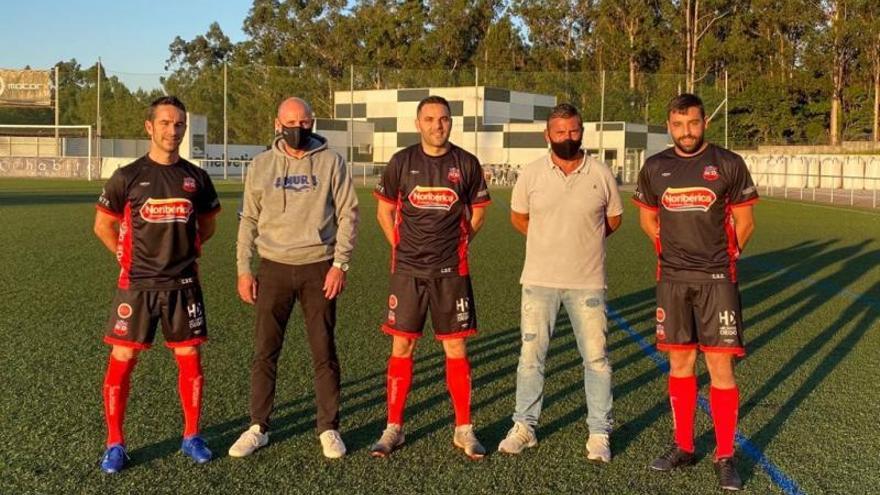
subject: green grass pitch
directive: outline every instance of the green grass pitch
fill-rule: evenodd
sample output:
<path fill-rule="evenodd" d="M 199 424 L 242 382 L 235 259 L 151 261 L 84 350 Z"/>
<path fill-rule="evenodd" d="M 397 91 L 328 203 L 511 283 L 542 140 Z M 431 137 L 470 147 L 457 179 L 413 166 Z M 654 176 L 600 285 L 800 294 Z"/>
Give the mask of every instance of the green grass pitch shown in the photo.
<path fill-rule="evenodd" d="M 361 230 L 347 289 L 340 300 L 337 338 L 343 371 L 342 433 L 351 453 L 341 461 L 324 460 L 315 434 L 311 365 L 298 308 L 283 352 L 270 445 L 247 459 L 230 459 L 225 452 L 247 424 L 248 375 L 253 314 L 235 295 L 234 243 L 241 184 L 218 184 L 224 208 L 216 237 L 205 246 L 201 267 L 211 339 L 203 349 L 206 384 L 202 430 L 217 459 L 197 467 L 178 453 L 182 420 L 176 389 L 176 366 L 161 342 L 142 356 L 134 375 L 125 431 L 133 463 L 120 475 L 106 476 L 97 468 L 105 434 L 100 389 L 109 349 L 100 340 L 119 268 L 91 232 L 99 183 L 13 180 L 0 180 L 0 213 L 3 247 L 0 251 L 0 360 L 2 364 L 0 493 L 604 493 L 716 493 L 710 458 L 714 440 L 708 415 L 697 412 L 697 446 L 701 460 L 695 468 L 671 474 L 652 473 L 645 467 L 670 439 L 671 422 L 663 373 L 631 334 L 610 322 L 609 349 L 614 369 L 615 427 L 611 444 L 616 457 L 608 467 L 589 464 L 585 457 L 586 420 L 579 355 L 563 313 L 549 356 L 544 411 L 538 431 L 540 446 L 514 458 L 493 452 L 511 424 L 519 334 L 519 278 L 525 242 L 508 224 L 509 190 L 494 190 L 486 226 L 472 245 L 471 260 L 481 332 L 468 343 L 473 367 L 473 408 L 477 434 L 493 453 L 479 463 L 469 461 L 452 446 L 452 408 L 445 388 L 442 352 L 428 332 L 417 348 L 414 385 L 407 408 L 407 445 L 388 459 L 371 459 L 367 450 L 384 425 L 384 369 L 391 342 L 378 331 L 385 303 L 389 252 L 375 221 L 375 199 L 361 189 Z M 739 431 L 805 493 L 872 493 L 880 487 L 880 434 L 876 434 L 880 404 L 880 214 L 768 199 L 756 205 L 757 231 L 740 265 L 748 353 L 736 370 L 742 393 Z M 637 225 L 637 211 L 628 204 L 621 230 L 609 240 L 609 304 L 641 338 L 653 343 L 653 252 Z M 782 493 L 761 466 L 740 451 L 740 469 L 750 493 Z M 701 366 L 701 394 L 707 394 L 707 378 Z"/>

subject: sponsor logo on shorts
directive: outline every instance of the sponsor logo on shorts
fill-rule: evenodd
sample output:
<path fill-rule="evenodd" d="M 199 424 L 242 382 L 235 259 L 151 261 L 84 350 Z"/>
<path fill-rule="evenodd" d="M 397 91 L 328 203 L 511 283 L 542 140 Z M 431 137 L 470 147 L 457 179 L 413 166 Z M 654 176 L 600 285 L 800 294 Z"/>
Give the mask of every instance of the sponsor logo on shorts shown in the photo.
<path fill-rule="evenodd" d="M 396 295 L 392 294 L 389 297 L 388 301 L 388 305 L 391 310 L 393 310 L 397 308 L 398 304 L 398 299 Z"/>
<path fill-rule="evenodd" d="M 463 313 L 457 313 L 456 318 L 457 322 L 464 322 L 469 320 L 469 313 L 465 312 Z"/>
<path fill-rule="evenodd" d="M 461 313 L 465 313 L 469 312 L 469 302 L 468 298 L 460 298 L 456 300 L 456 306 L 457 312 Z"/>
<path fill-rule="evenodd" d="M 200 327 L 204 326 L 204 317 L 201 316 L 196 318 L 192 319 L 189 320 L 189 328 L 191 329 Z M 198 331 L 194 334 L 199 334 L 200 332 Z"/>
<path fill-rule="evenodd" d="M 194 319 L 203 315 L 203 309 L 201 303 L 195 302 L 187 305 L 187 313 L 190 318 Z"/>
<path fill-rule="evenodd" d="M 140 215 L 146 221 L 152 223 L 169 223 L 180 222 L 185 223 L 189 218 L 193 211 L 193 206 L 191 202 L 184 198 L 155 199 L 151 198 L 140 208 Z"/>
<path fill-rule="evenodd" d="M 117 316 L 121 319 L 127 319 L 131 317 L 133 311 L 132 306 L 127 303 L 120 303 L 117 308 Z"/>
<path fill-rule="evenodd" d="M 442 187 L 430 187 L 416 186 L 410 193 L 408 197 L 409 201 L 414 207 L 422 209 L 429 209 L 450 210 L 453 205 L 459 200 L 458 194 L 450 188 Z"/>
<path fill-rule="evenodd" d="M 185 277 L 187 278 L 182 278 L 178 280 L 179 284 L 184 285 L 188 285 L 194 283 L 194 277 Z"/>
<path fill-rule="evenodd" d="M 663 307 L 657 307 L 656 312 L 656 319 L 658 323 L 662 323 L 665 322 L 666 318 L 666 313 Z"/>
<path fill-rule="evenodd" d="M 120 319 L 121 320 L 117 320 L 112 330 L 112 333 L 118 336 L 125 336 L 128 332 L 128 321 Z"/>
<path fill-rule="evenodd" d="M 452 267 L 443 267 L 445 268 L 441 268 L 440 272 L 441 274 L 445 274 L 452 273 L 453 269 Z"/>
<path fill-rule="evenodd" d="M 707 212 L 717 199 L 716 194 L 710 189 L 703 187 L 688 187 L 684 188 L 667 188 L 664 192 L 661 198 L 661 203 L 666 210 L 675 212 L 682 211 L 698 211 Z"/>
<path fill-rule="evenodd" d="M 448 172 L 447 179 L 454 184 L 460 183 L 461 177 L 461 173 L 457 167 L 451 167 Z"/>
<path fill-rule="evenodd" d="M 719 173 L 717 167 L 712 165 L 708 165 L 704 167 L 702 176 L 704 180 L 712 182 L 719 178 Z"/>
<path fill-rule="evenodd" d="M 719 335 L 724 336 L 735 336 L 737 333 L 736 311 L 726 310 L 719 313 Z"/>
<path fill-rule="evenodd" d="M 394 310 L 389 310 L 387 320 L 389 325 L 394 326 L 396 323 L 396 314 Z"/>
<path fill-rule="evenodd" d="M 183 178 L 183 185 L 182 187 L 184 191 L 192 193 L 196 191 L 197 187 L 195 179 L 190 177 Z"/>
<path fill-rule="evenodd" d="M 656 338 L 659 340 L 665 340 L 666 337 L 664 325 L 660 324 L 656 324 Z"/>

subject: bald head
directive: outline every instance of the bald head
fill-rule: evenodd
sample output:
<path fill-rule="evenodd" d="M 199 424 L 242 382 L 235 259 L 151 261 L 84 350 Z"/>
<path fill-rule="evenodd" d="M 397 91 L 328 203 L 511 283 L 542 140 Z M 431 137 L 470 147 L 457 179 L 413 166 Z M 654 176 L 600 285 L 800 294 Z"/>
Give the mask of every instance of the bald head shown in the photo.
<path fill-rule="evenodd" d="M 278 107 L 276 122 L 276 130 L 280 130 L 280 127 L 312 127 L 313 115 L 310 105 L 303 99 L 296 97 L 289 97 L 281 102 Z"/>

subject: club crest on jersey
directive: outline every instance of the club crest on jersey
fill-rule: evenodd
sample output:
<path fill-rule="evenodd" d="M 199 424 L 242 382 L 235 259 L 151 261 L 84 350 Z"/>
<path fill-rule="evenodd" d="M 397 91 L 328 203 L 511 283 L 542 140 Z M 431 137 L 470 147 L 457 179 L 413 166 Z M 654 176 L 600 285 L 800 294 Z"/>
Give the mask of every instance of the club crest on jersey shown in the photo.
<path fill-rule="evenodd" d="M 461 180 L 461 173 L 457 167 L 451 167 L 448 172 L 447 179 L 454 184 L 458 184 Z"/>
<path fill-rule="evenodd" d="M 185 192 L 191 192 L 189 193 L 195 192 L 197 189 L 195 178 L 187 177 L 183 179 L 183 185 L 182 187 Z"/>
<path fill-rule="evenodd" d="M 705 187 L 686 187 L 684 188 L 667 188 L 664 192 L 661 198 L 661 203 L 666 210 L 674 212 L 693 211 L 707 212 L 717 199 L 716 195 L 712 190 Z"/>
<path fill-rule="evenodd" d="M 184 198 L 157 199 L 149 198 L 141 208 L 140 213 L 141 217 L 146 221 L 152 223 L 169 223 L 180 222 L 185 223 L 189 218 L 193 211 L 193 207 L 191 202 Z"/>
<path fill-rule="evenodd" d="M 711 182 L 717 180 L 719 177 L 718 167 L 712 165 L 708 165 L 704 167 L 702 176 L 704 180 Z"/>
<path fill-rule="evenodd" d="M 410 193 L 408 197 L 409 201 L 414 207 L 422 209 L 430 209 L 449 210 L 459 199 L 458 195 L 453 189 L 444 187 L 432 187 L 416 186 Z"/>

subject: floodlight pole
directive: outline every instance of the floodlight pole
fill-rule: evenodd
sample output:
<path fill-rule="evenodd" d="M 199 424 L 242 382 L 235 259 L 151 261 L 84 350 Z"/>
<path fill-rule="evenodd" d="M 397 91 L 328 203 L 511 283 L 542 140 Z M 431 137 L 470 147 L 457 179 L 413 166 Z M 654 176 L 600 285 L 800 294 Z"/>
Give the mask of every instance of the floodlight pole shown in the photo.
<path fill-rule="evenodd" d="M 475 66 L 475 101 L 474 124 L 474 156 L 478 157 L 478 127 L 480 101 L 479 92 L 479 68 Z"/>
<path fill-rule="evenodd" d="M 97 81 L 96 118 L 96 157 L 98 162 L 101 162 L 101 148 L 102 131 L 101 108 L 101 77 L 102 67 L 101 58 L 98 56 L 97 67 Z"/>
<path fill-rule="evenodd" d="M 223 124 L 224 128 L 223 155 L 223 170 L 224 180 L 228 180 L 228 164 L 229 160 L 228 153 L 228 116 L 227 112 L 228 96 L 228 88 L 227 71 L 228 61 L 224 58 L 223 71 Z"/>
<path fill-rule="evenodd" d="M 57 64 L 54 69 L 55 87 L 55 110 L 54 114 L 55 122 L 55 133 L 56 147 L 58 147 L 59 133 L 58 127 L 59 123 L 59 68 Z"/>
<path fill-rule="evenodd" d="M 604 164 L 605 163 L 603 143 L 604 125 L 605 88 L 605 70 L 601 70 L 600 105 L 600 112 L 599 135 L 599 140 L 598 144 L 599 152 L 599 161 Z"/>
<path fill-rule="evenodd" d="M 729 148 L 728 141 L 728 125 L 729 105 L 728 82 L 728 72 L 725 68 L 725 80 L 724 78 L 725 95 L 724 102 L 725 110 L 724 119 L 725 117 L 724 146 L 725 148 Z"/>

